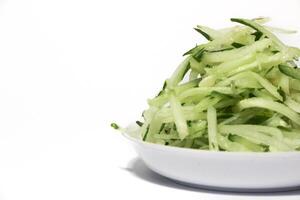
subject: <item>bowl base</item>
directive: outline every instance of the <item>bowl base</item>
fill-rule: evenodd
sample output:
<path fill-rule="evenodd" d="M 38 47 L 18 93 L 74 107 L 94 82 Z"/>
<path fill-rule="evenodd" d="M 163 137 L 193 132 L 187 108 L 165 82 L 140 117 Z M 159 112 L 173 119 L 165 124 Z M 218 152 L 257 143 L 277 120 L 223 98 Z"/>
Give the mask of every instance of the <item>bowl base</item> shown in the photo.
<path fill-rule="evenodd" d="M 202 185 L 191 183 L 186 182 L 178 180 L 169 177 L 163 176 L 179 184 L 190 187 L 200 189 L 210 190 L 217 191 L 226 192 L 245 193 L 266 193 L 283 192 L 296 191 L 300 191 L 300 186 L 284 187 L 265 188 L 243 188 L 225 187 L 212 186 L 206 185 Z"/>

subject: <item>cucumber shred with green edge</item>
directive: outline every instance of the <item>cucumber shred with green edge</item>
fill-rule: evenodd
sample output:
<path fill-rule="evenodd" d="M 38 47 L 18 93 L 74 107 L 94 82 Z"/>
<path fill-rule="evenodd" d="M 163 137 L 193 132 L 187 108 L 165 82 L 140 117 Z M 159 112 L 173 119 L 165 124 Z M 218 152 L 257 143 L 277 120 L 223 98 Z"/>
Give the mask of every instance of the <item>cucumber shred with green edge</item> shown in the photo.
<path fill-rule="evenodd" d="M 135 122 L 135 134 L 130 134 L 130 128 L 123 129 L 115 123 L 110 124 L 115 129 L 125 132 L 143 141 L 163 145 L 201 150 L 239 152 L 269 152 L 300 151 L 300 71 L 299 66 L 300 48 L 285 45 L 273 32 L 288 33 L 295 33 L 290 31 L 265 25 L 269 18 L 244 19 L 232 17 L 231 21 L 238 25 L 220 30 L 199 25 L 194 29 L 208 41 L 192 48 L 184 53 L 184 60 L 164 83 L 159 93 L 153 98 L 148 100 L 149 108 L 144 111 L 141 119 Z"/>

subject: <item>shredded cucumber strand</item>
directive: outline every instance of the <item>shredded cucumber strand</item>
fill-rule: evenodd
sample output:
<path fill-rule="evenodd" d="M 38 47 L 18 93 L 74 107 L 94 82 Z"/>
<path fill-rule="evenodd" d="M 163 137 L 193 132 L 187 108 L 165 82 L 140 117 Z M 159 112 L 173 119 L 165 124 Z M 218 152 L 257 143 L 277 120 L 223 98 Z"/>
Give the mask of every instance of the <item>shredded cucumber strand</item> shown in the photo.
<path fill-rule="evenodd" d="M 189 69 L 190 67 L 190 57 L 187 57 L 178 67 L 171 77 L 168 82 L 169 83 L 169 87 L 174 88 L 184 77 L 186 73 Z"/>
<path fill-rule="evenodd" d="M 218 151 L 219 150 L 217 136 L 217 120 L 216 109 L 214 107 L 210 106 L 207 111 L 208 130 L 209 146 L 210 150 Z"/>
<path fill-rule="evenodd" d="M 273 100 L 268 100 L 261 98 L 249 98 L 251 99 L 246 99 L 239 102 L 238 107 L 241 110 L 248 108 L 258 107 L 267 109 L 272 110 L 283 115 L 287 117 L 295 123 L 299 125 L 300 125 L 300 116 L 294 111 L 288 107 L 280 103 L 272 101 Z"/>
<path fill-rule="evenodd" d="M 265 28 L 261 25 L 252 20 L 237 18 L 232 18 L 231 21 L 240 23 L 250 27 L 262 33 L 269 38 L 281 49 L 285 49 L 286 47 L 274 34 Z"/>
<path fill-rule="evenodd" d="M 279 140 L 274 139 L 271 137 L 263 134 L 259 132 L 251 131 L 244 129 L 240 129 L 242 128 L 235 126 L 237 125 L 222 125 L 224 126 L 219 126 L 219 130 L 220 132 L 229 134 L 230 133 L 243 137 L 257 144 L 263 144 L 267 145 L 272 146 L 277 150 L 282 151 L 293 151 L 293 149 L 283 142 L 282 142 Z"/>
<path fill-rule="evenodd" d="M 170 96 L 170 104 L 171 106 L 174 119 L 179 135 L 179 136 L 181 140 L 185 138 L 189 133 L 188 134 L 188 129 L 187 125 L 186 120 L 184 117 L 181 104 L 180 103 L 173 94 L 171 95 Z"/>

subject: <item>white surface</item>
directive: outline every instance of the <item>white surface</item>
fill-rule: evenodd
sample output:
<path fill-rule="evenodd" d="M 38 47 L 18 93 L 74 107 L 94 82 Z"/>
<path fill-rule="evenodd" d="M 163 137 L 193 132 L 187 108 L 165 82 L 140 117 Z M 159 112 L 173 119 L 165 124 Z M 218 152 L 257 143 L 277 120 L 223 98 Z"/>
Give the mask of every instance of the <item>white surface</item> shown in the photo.
<path fill-rule="evenodd" d="M 155 176 L 145 168 L 139 160 L 135 160 L 136 154 L 122 137 L 109 128 L 109 123 L 114 120 L 124 125 L 136 118 L 146 106 L 146 99 L 156 93 L 164 79 L 170 74 L 181 59 L 182 53 L 200 41 L 200 36 L 191 28 L 198 23 L 216 27 L 228 26 L 230 17 L 242 17 L 271 16 L 277 24 L 292 28 L 299 28 L 299 15 L 300 1 L 296 0 L 263 1 L 259 0 L 243 1 L 218 0 L 200 1 L 138 1 L 130 0 L 126 1 L 116 0 L 107 1 L 91 0 L 82 1 L 70 0 L 0 0 L 0 200 L 90 199 L 141 199 L 217 199 L 227 200 L 248 199 L 300 199 L 300 192 L 282 193 L 276 195 L 256 194 L 251 196 L 247 195 L 194 190 L 182 187 Z"/>
<path fill-rule="evenodd" d="M 144 142 L 139 138 L 130 136 L 130 132 L 123 135 L 131 142 L 139 156 L 148 168 L 161 175 L 182 183 L 202 188 L 204 187 L 212 189 L 212 188 L 227 191 L 268 192 L 292 190 L 290 188 L 300 188 L 300 176 L 299 172 L 300 164 L 300 155 L 298 152 L 274 153 L 217 152 L 202 150 L 198 150 L 166 146 Z M 130 127 L 135 129 L 138 133 L 140 128 L 136 125 Z"/>

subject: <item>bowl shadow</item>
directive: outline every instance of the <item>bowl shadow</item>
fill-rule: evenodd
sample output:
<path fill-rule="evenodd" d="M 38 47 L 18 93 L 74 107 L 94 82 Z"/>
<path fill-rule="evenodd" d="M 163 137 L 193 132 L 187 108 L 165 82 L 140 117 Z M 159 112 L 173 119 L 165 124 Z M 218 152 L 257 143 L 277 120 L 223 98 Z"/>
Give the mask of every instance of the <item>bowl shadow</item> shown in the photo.
<path fill-rule="evenodd" d="M 256 197 L 263 196 L 300 196 L 300 187 L 295 188 L 291 188 L 287 191 L 281 192 L 273 192 L 271 191 L 267 192 L 261 191 L 257 192 L 239 191 L 235 192 L 231 191 L 224 191 L 218 190 L 218 188 L 209 187 L 205 186 L 197 187 L 190 185 L 188 186 L 170 179 L 162 176 L 153 171 L 147 167 L 145 163 L 139 158 L 134 158 L 128 162 L 127 167 L 122 169 L 127 171 L 128 172 L 129 172 L 134 176 L 138 178 L 151 183 L 154 184 L 175 189 L 188 191 L 193 192 L 198 192 L 210 194 L 230 195 L 249 196 L 258 196 Z"/>

